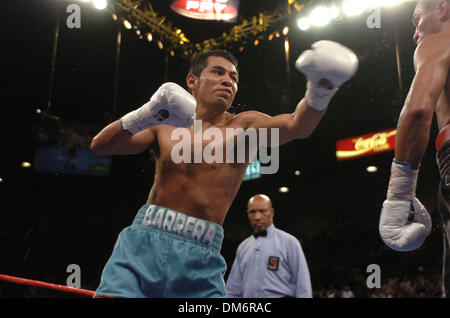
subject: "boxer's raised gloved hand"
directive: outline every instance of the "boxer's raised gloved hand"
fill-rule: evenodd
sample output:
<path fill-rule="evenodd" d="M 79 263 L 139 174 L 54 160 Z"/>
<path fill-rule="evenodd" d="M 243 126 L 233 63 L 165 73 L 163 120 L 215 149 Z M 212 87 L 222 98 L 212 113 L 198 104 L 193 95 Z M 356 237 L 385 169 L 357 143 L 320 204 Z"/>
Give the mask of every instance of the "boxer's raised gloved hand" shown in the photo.
<path fill-rule="evenodd" d="M 183 88 L 177 84 L 171 82 L 167 82 L 159 87 L 148 102 L 139 108 L 123 116 L 120 121 L 123 130 L 126 130 L 133 134 L 150 127 L 163 124 L 179 127 L 189 127 L 194 123 L 195 117 L 195 113 L 197 104 L 195 98 Z"/>
<path fill-rule="evenodd" d="M 383 203 L 380 219 L 379 228 L 379 232 L 382 239 L 385 244 L 392 249 L 398 251 L 408 251 L 417 249 L 422 245 L 431 230 L 431 219 L 429 214 L 426 209 L 415 196 L 415 193 L 419 168 L 413 168 L 409 163 L 402 163 L 394 160 L 391 167 L 391 174 L 387 196 L 387 198 Z"/>
<path fill-rule="evenodd" d="M 306 75 L 307 79 L 307 90 L 305 96 L 307 104 L 311 107 L 321 112 L 327 108 L 330 101 L 341 85 L 352 77 L 356 73 L 359 62 L 357 57 L 351 50 L 337 42 L 324 40 L 313 43 L 311 49 L 304 52 L 300 55 L 295 64 L 297 69 Z"/>

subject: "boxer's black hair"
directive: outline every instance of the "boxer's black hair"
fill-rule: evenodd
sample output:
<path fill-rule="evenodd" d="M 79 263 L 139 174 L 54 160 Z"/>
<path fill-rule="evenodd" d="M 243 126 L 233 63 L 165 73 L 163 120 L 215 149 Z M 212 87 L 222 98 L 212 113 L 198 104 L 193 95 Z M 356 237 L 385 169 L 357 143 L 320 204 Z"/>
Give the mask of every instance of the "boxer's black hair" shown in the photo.
<path fill-rule="evenodd" d="M 189 73 L 191 73 L 199 77 L 202 71 L 207 65 L 208 57 L 212 56 L 216 57 L 220 57 L 224 58 L 230 62 L 235 66 L 236 70 L 238 70 L 238 61 L 236 57 L 231 53 L 229 51 L 220 49 L 215 49 L 217 50 L 212 50 L 195 54 L 191 60 Z"/>

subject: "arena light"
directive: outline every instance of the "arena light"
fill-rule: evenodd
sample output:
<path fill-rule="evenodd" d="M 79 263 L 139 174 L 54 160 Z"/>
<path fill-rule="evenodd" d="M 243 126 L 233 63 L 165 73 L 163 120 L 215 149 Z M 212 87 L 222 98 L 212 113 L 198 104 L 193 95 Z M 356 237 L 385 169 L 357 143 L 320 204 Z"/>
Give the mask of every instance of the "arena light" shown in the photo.
<path fill-rule="evenodd" d="M 373 8 L 385 6 L 391 7 L 389 6 L 394 6 L 400 3 L 405 2 L 405 0 L 367 0 L 366 3 L 366 7 L 369 8 Z"/>
<path fill-rule="evenodd" d="M 153 37 L 151 33 L 147 33 L 147 41 L 150 42 L 153 40 Z"/>
<path fill-rule="evenodd" d="M 365 3 L 366 9 L 372 9 L 377 8 L 384 5 L 385 3 L 390 2 L 392 1 L 390 0 L 387 1 L 383 0 L 366 0 Z M 393 1 L 395 0 L 391 0 Z"/>
<path fill-rule="evenodd" d="M 300 176 L 301 175 L 301 171 L 299 170 L 297 170 L 293 173 L 297 176 Z"/>
<path fill-rule="evenodd" d="M 279 190 L 280 193 L 285 193 L 289 192 L 289 188 L 287 187 L 280 187 Z"/>
<path fill-rule="evenodd" d="M 383 6 L 388 7 L 392 7 L 405 2 L 414 1 L 416 0 L 343 0 L 337 5 L 328 6 L 324 5 L 319 5 L 311 10 L 309 16 L 303 16 L 297 20 L 297 25 L 301 31 L 306 31 L 312 26 L 322 27 L 328 24 L 333 20 L 344 16 L 353 17 Z"/>
<path fill-rule="evenodd" d="M 107 6 L 107 1 L 105 0 L 93 0 L 93 4 L 96 9 L 102 10 L 106 8 Z"/>
<path fill-rule="evenodd" d="M 392 7 L 404 2 L 407 2 L 404 0 L 382 0 L 381 3 L 382 1 L 381 5 L 383 6 Z"/>
<path fill-rule="evenodd" d="M 123 23 L 126 29 L 131 29 L 132 27 L 131 23 L 127 20 L 124 20 Z"/>
<path fill-rule="evenodd" d="M 342 8 L 345 14 L 349 16 L 354 16 L 362 14 L 367 8 L 367 3 L 363 1 L 359 0 L 345 0 L 342 4 Z"/>
<path fill-rule="evenodd" d="M 378 167 L 376 166 L 368 166 L 366 169 L 367 172 L 370 173 L 374 173 L 378 171 Z"/>
<path fill-rule="evenodd" d="M 0 183 L 2 183 L 4 181 L 0 176 Z"/>
<path fill-rule="evenodd" d="M 335 5 L 334 5 L 329 8 L 329 12 L 330 16 L 334 19 L 338 18 L 340 14 L 340 12 L 339 8 Z"/>
<path fill-rule="evenodd" d="M 304 31 L 308 30 L 311 26 L 311 20 L 307 17 L 302 17 L 297 20 L 297 26 L 298 26 L 300 30 Z"/>
<path fill-rule="evenodd" d="M 22 162 L 21 165 L 21 167 L 26 168 L 27 168 L 31 167 L 31 163 L 29 162 Z"/>
<path fill-rule="evenodd" d="M 326 7 L 322 6 L 318 6 L 312 10 L 310 15 L 311 23 L 316 26 L 321 27 L 327 25 L 332 19 L 332 17 L 330 9 Z"/>

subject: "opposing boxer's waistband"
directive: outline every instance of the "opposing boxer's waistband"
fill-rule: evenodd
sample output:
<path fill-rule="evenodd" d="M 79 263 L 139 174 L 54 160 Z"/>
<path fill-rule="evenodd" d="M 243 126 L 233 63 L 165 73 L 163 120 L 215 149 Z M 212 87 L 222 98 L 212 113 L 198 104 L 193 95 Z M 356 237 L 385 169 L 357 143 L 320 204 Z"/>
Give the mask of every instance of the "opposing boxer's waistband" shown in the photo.
<path fill-rule="evenodd" d="M 139 210 L 133 222 L 135 224 L 156 228 L 160 230 L 175 234 L 189 240 L 191 240 L 216 249 L 220 251 L 224 235 L 223 228 L 218 224 L 190 216 L 178 211 L 177 211 L 151 204 L 144 204 Z"/>
<path fill-rule="evenodd" d="M 448 125 L 447 125 L 442 129 L 440 131 L 437 137 L 435 142 L 436 150 L 439 151 L 445 142 L 450 140 L 450 124 Z"/>

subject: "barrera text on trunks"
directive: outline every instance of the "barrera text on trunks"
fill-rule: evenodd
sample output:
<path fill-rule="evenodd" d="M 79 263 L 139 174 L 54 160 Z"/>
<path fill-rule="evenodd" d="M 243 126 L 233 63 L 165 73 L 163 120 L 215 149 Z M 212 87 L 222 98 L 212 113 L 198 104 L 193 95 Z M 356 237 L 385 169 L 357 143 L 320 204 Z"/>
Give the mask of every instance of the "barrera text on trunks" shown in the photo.
<path fill-rule="evenodd" d="M 213 223 L 200 219 L 169 209 L 153 205 L 149 205 L 145 212 L 143 219 L 142 219 L 141 224 L 145 226 L 152 226 L 168 232 L 174 233 L 210 246 L 214 243 L 217 232 L 217 226 Z"/>
<path fill-rule="evenodd" d="M 257 129 L 251 128 L 230 128 L 220 129 L 216 127 L 211 127 L 203 130 L 202 120 L 195 120 L 193 128 L 177 128 L 172 131 L 171 140 L 174 144 L 171 151 L 171 158 L 173 162 L 177 164 L 186 163 L 248 163 L 255 160 L 258 153 L 261 164 L 261 174 L 275 174 L 279 168 L 279 128 L 261 128 Z"/>

